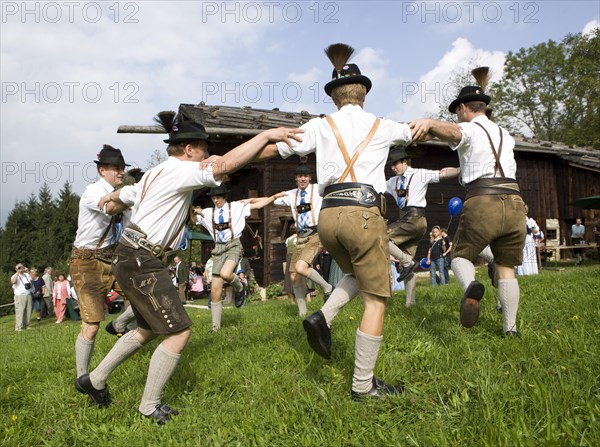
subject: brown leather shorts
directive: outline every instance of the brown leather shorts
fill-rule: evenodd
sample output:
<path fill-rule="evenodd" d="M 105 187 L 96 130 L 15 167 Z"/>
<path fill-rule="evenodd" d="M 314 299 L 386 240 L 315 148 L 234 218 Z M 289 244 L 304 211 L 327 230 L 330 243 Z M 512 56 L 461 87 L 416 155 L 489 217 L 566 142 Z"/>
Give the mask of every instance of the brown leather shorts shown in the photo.
<path fill-rule="evenodd" d="M 391 296 L 391 275 L 386 224 L 378 207 L 341 206 L 322 209 L 319 216 L 318 232 L 322 244 L 329 252 L 344 273 L 351 273 L 356 277 L 361 291 L 378 297 L 387 298 Z"/>
<path fill-rule="evenodd" d="M 526 232 L 526 216 L 527 208 L 521 196 L 516 194 L 477 195 L 465 201 L 460 216 L 459 226 L 455 235 L 452 252 L 452 258 L 461 257 L 474 262 L 482 250 L 489 244 L 494 256 L 496 264 L 509 267 L 514 267 L 522 263 Z"/>
<path fill-rule="evenodd" d="M 170 334 L 179 332 L 190 327 L 192 323 L 179 297 L 178 290 L 174 288 L 168 269 L 159 258 L 153 257 L 148 251 L 141 249 L 135 249 L 119 244 L 116 251 L 113 263 L 113 272 L 133 307 L 138 326 L 151 331 L 156 334 Z"/>
<path fill-rule="evenodd" d="M 296 270 L 295 266 L 298 260 L 305 261 L 310 267 L 322 250 L 323 246 L 320 240 L 318 233 L 315 233 L 307 238 L 302 238 L 298 237 L 295 251 L 290 262 L 290 272 L 295 274 Z"/>
<path fill-rule="evenodd" d="M 77 294 L 81 317 L 84 322 L 89 323 L 97 323 L 105 320 L 105 301 L 110 290 L 114 288 L 117 293 L 122 294 L 122 290 L 118 285 L 112 272 L 111 264 L 97 259 L 89 259 L 71 258 L 70 273 L 74 288 Z"/>
<path fill-rule="evenodd" d="M 393 223 L 388 226 L 387 231 L 389 239 L 399 248 L 414 258 L 419 243 L 423 238 L 427 232 L 427 219 L 423 216 L 418 217 L 404 217 Z"/>

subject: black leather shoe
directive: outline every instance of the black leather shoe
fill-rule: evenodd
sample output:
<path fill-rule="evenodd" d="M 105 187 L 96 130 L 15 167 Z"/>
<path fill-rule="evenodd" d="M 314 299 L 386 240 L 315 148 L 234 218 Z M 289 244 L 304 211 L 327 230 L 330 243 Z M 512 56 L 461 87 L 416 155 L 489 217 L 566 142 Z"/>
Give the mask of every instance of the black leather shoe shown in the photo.
<path fill-rule="evenodd" d="M 351 389 L 351 398 L 354 400 L 359 400 L 366 397 L 377 397 L 377 398 L 393 396 L 403 393 L 405 389 L 405 385 L 401 382 L 397 385 L 393 386 L 387 384 L 380 379 L 373 377 L 372 381 L 373 385 L 370 391 L 366 393 L 358 393 Z"/>
<path fill-rule="evenodd" d="M 239 292 L 235 292 L 234 301 L 236 308 L 239 308 L 245 305 L 247 300 L 247 294 L 248 296 L 246 284 L 242 283 L 242 290 Z"/>
<path fill-rule="evenodd" d="M 399 283 L 403 281 L 413 272 L 417 265 L 416 261 L 412 261 L 411 265 L 406 267 L 402 267 L 402 269 L 399 273 L 397 280 Z"/>
<path fill-rule="evenodd" d="M 123 336 L 124 335 L 128 332 L 130 331 L 126 327 L 125 331 L 121 332 L 116 330 L 114 326 L 114 321 L 110 321 L 105 327 L 105 330 L 112 335 L 119 337 Z"/>
<path fill-rule="evenodd" d="M 331 359 L 331 331 L 327 324 L 323 314 L 320 310 L 303 319 L 303 327 L 307 334 L 307 340 L 312 349 L 319 355 L 327 359 Z"/>
<path fill-rule="evenodd" d="M 173 416 L 175 416 L 179 415 L 179 411 L 173 408 L 166 404 L 162 404 L 160 407 L 163 411 Z"/>
<path fill-rule="evenodd" d="M 521 338 L 521 333 L 517 330 L 510 330 L 512 331 L 507 331 L 505 332 L 505 336 L 508 338 Z"/>
<path fill-rule="evenodd" d="M 484 285 L 477 281 L 472 281 L 467 288 L 462 299 L 460 307 L 460 322 L 463 327 L 470 328 L 474 326 L 478 319 L 479 315 L 480 300 L 482 299 L 485 291 Z"/>
<path fill-rule="evenodd" d="M 153 412 L 149 415 L 145 415 L 138 410 L 138 413 L 147 418 L 152 419 L 159 425 L 163 425 L 171 420 L 171 415 L 175 413 L 169 413 L 166 409 L 173 410 L 166 405 L 162 404 L 158 404 Z"/>
<path fill-rule="evenodd" d="M 99 390 L 93 387 L 88 374 L 84 374 L 75 380 L 75 387 L 80 393 L 89 395 L 94 402 L 100 407 L 108 407 L 111 402 L 108 389 L 108 385 L 103 389 Z"/>

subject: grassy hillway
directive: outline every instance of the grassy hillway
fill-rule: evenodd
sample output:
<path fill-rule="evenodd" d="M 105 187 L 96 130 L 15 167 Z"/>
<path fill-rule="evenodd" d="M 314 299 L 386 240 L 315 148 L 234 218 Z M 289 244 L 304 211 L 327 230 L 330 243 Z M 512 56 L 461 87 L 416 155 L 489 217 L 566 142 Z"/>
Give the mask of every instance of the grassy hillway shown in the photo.
<path fill-rule="evenodd" d="M 389 304 L 376 375 L 391 383 L 405 381 L 408 392 L 397 398 L 353 402 L 349 395 L 353 365 L 354 336 L 363 308 L 356 299 L 341 312 L 333 327 L 333 360 L 325 361 L 310 350 L 295 307 L 284 301 L 252 302 L 242 309 L 227 309 L 223 315 L 223 330 L 211 335 L 209 310 L 188 308 L 193 320 L 192 337 L 162 399 L 181 413 L 163 428 L 136 415 L 154 342 L 118 368 L 109 380 L 113 403 L 109 409 L 99 409 L 74 389 L 74 343 L 80 328 L 78 321 L 57 325 L 48 318 L 27 331 L 14 332 L 14 315 L 0 318 L 0 445 L 5 446 L 255 446 L 599 446 L 600 438 L 600 265 L 555 271 L 545 270 L 538 276 L 520 278 L 521 306 L 518 318 L 521 340 L 502 337 L 501 316 L 496 310 L 496 294 L 483 269 L 477 274 L 486 287 L 480 320 L 470 331 L 459 326 L 458 306 L 462 292 L 454 279 L 449 286 L 430 288 L 427 278 L 419 280 L 416 307 L 404 308 L 404 291 L 394 295 Z M 116 340 L 102 329 L 92 361 L 94 367 Z M 321 298 L 309 303 L 311 313 L 321 305 Z"/>

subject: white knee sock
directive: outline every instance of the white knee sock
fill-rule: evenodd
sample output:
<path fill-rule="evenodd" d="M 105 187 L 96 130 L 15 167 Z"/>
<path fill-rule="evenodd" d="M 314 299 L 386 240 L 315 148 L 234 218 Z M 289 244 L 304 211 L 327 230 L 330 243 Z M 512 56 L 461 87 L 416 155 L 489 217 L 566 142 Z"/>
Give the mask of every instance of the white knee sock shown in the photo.
<path fill-rule="evenodd" d="M 416 276 L 412 273 L 408 278 L 404 280 L 405 289 L 406 293 L 406 297 L 405 306 L 409 307 L 414 304 L 416 304 Z"/>
<path fill-rule="evenodd" d="M 134 335 L 135 331 L 133 332 L 128 332 L 120 338 L 118 340 L 113 347 L 96 368 L 89 376 L 92 384 L 96 389 L 103 389 L 106 385 L 107 379 L 117 366 L 127 359 L 143 346 L 142 344 L 138 342 Z"/>
<path fill-rule="evenodd" d="M 352 382 L 352 390 L 358 393 L 366 393 L 370 391 L 372 387 L 373 371 L 377 360 L 379 349 L 383 336 L 374 336 L 363 333 L 357 328 L 355 340 L 355 367 Z"/>
<path fill-rule="evenodd" d="M 220 301 L 218 303 L 212 302 L 211 305 L 212 328 L 213 331 L 219 330 L 221 328 L 222 310 L 223 303 L 224 302 Z"/>
<path fill-rule="evenodd" d="M 176 368 L 181 355 L 182 354 L 170 352 L 161 345 L 157 347 L 152 356 L 148 371 L 148 375 L 141 403 L 138 409 L 142 414 L 149 415 L 156 409 L 156 406 L 161 404 L 161 395 L 164 387 Z"/>
<path fill-rule="evenodd" d="M 454 257 L 451 263 L 452 269 L 459 283 L 464 291 L 475 278 L 475 269 L 473 264 L 467 259 L 458 257 Z"/>
<path fill-rule="evenodd" d="M 489 245 L 483 249 L 479 255 L 481 257 L 488 263 L 494 262 L 494 258 L 493 254 Z"/>
<path fill-rule="evenodd" d="M 77 338 L 75 346 L 76 360 L 76 378 L 88 373 L 89 364 L 94 350 L 95 342 L 94 340 L 86 340 L 80 333 Z"/>
<path fill-rule="evenodd" d="M 341 309 L 349 302 L 358 295 L 359 291 L 358 283 L 355 277 L 351 275 L 344 275 L 338 283 L 327 301 L 323 306 L 321 310 L 329 327 L 330 327 L 334 319 Z"/>
<path fill-rule="evenodd" d="M 393 242 L 389 241 L 388 246 L 390 254 L 395 258 L 399 260 L 402 266 L 405 267 L 410 266 L 414 259 L 407 253 L 406 253 L 396 246 Z"/>
<path fill-rule="evenodd" d="M 517 279 L 498 279 L 498 297 L 502 306 L 503 320 L 503 330 L 504 332 L 517 330 L 516 317 L 519 305 L 520 292 Z"/>
<path fill-rule="evenodd" d="M 133 320 L 135 320 L 135 317 L 132 306 L 130 304 L 113 322 L 113 326 L 117 332 L 124 332 L 127 328 L 129 323 Z"/>
<path fill-rule="evenodd" d="M 321 287 L 325 293 L 327 293 L 331 292 L 333 288 L 317 271 L 310 267 L 309 272 L 308 279 L 310 279 Z"/>
<path fill-rule="evenodd" d="M 295 285 L 293 286 L 294 294 L 298 308 L 299 314 L 301 317 L 305 316 L 307 312 L 306 297 L 307 290 L 306 289 L 306 285 L 303 279 L 301 284 L 297 286 Z"/>

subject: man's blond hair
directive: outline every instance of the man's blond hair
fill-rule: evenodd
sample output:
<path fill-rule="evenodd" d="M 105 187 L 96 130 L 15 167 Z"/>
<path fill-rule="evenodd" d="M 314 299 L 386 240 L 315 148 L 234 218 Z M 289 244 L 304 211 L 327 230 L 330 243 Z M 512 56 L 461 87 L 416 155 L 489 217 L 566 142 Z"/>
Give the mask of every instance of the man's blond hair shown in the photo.
<path fill-rule="evenodd" d="M 353 83 L 334 88 L 331 93 L 331 97 L 338 109 L 349 104 L 358 105 L 363 107 L 367 91 L 365 86 L 357 83 Z"/>

